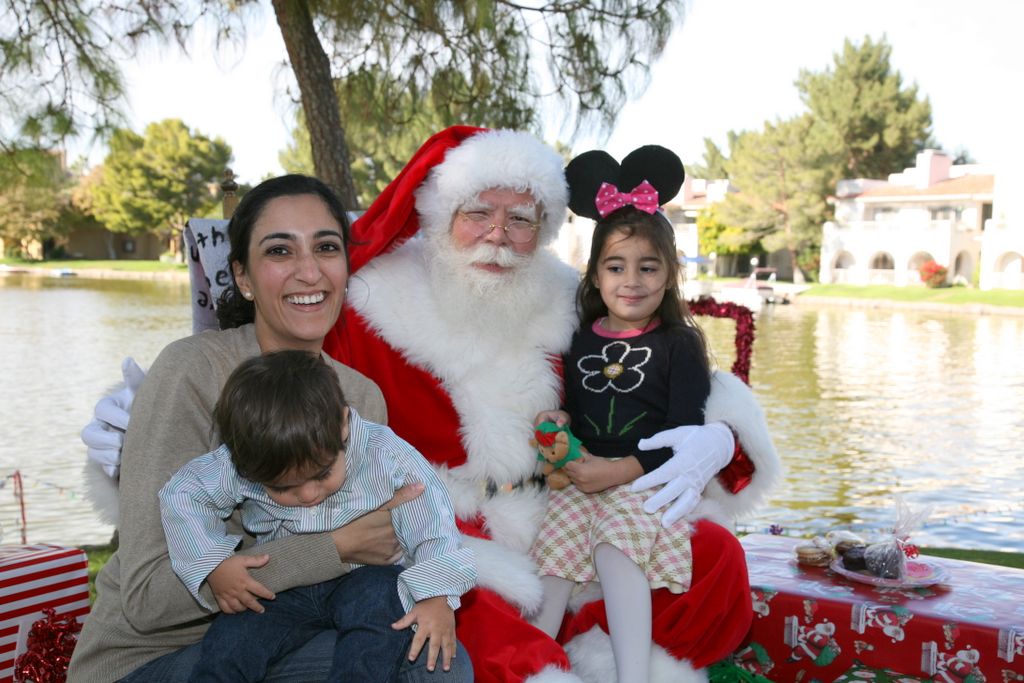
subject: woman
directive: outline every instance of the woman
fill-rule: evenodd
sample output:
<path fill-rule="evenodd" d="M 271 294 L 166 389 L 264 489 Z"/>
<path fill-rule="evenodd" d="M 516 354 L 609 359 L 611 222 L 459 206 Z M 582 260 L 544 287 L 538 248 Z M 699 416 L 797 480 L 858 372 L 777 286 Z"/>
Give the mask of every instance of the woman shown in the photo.
<path fill-rule="evenodd" d="M 320 352 L 324 337 L 339 316 L 346 293 L 348 225 L 342 205 L 322 182 L 305 176 L 289 175 L 265 181 L 244 196 L 228 226 L 234 282 L 220 302 L 218 313 L 222 329 L 170 343 L 155 361 L 135 399 L 121 460 L 119 547 L 97 578 L 98 598 L 82 632 L 69 669 L 70 681 L 187 681 L 210 617 L 196 602 L 170 568 L 156 493 L 176 470 L 192 458 L 218 446 L 211 412 L 227 376 L 241 361 L 264 352 L 289 348 Z M 250 562 L 252 576 L 272 591 L 324 581 L 345 573 L 349 563 L 391 565 L 401 556 L 386 509 L 364 517 L 332 533 L 295 536 L 259 545 L 259 554 L 269 554 L 269 562 Z M 326 632 L 276 666 L 268 682 L 323 680 L 330 662 L 335 633 Z M 351 404 L 370 421 L 386 422 L 386 409 L 379 388 L 364 376 L 329 359 Z M 458 655 L 450 672 L 426 672 L 424 657 L 403 667 L 402 680 L 456 681 L 469 679 L 468 656 Z M 389 502 L 388 509 L 420 494 L 409 486 Z"/>

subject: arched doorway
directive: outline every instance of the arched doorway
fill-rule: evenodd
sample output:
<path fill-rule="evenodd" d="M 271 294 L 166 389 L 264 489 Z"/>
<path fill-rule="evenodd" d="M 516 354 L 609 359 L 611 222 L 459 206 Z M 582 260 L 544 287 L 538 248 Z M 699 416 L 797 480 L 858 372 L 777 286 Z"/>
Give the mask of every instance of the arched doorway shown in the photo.
<path fill-rule="evenodd" d="M 957 254 L 954 261 L 953 278 L 954 284 L 969 284 L 973 282 L 975 267 L 974 259 L 970 253 L 966 251 L 962 251 Z"/>
<path fill-rule="evenodd" d="M 1000 257 L 997 261 L 995 269 L 996 273 L 995 284 L 995 288 L 1010 289 L 1024 289 L 1024 257 L 1020 254 L 1016 252 L 1008 252 Z"/>
<path fill-rule="evenodd" d="M 832 269 L 832 282 L 838 284 L 847 284 L 852 283 L 851 270 L 855 264 L 855 257 L 849 252 L 844 250 L 836 254 L 833 260 Z"/>
<path fill-rule="evenodd" d="M 893 257 L 889 254 L 885 252 L 877 252 L 871 259 L 868 274 L 868 280 L 869 284 L 895 284 L 894 270 L 895 264 Z"/>

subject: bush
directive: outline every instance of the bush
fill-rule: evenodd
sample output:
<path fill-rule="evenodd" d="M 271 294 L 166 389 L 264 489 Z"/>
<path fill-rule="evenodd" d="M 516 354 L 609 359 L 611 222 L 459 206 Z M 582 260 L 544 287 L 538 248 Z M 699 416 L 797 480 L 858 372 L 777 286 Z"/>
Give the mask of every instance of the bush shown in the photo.
<path fill-rule="evenodd" d="M 805 277 L 808 282 L 817 282 L 820 274 L 820 248 L 815 249 L 806 249 L 797 254 L 797 265 L 803 272 Z"/>
<path fill-rule="evenodd" d="M 921 280 L 928 288 L 936 288 L 945 286 L 948 269 L 933 260 L 926 262 L 920 266 L 919 273 Z"/>

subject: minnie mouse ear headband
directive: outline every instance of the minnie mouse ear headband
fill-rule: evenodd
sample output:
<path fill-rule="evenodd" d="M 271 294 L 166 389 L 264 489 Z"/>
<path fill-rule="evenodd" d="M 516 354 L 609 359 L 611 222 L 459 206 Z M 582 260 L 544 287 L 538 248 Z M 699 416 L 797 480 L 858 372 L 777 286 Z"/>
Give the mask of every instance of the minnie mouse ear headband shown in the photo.
<path fill-rule="evenodd" d="M 660 206 L 674 198 L 683 184 L 685 173 L 681 160 L 674 152 L 657 145 L 649 145 L 638 148 L 626 156 L 620 165 L 606 151 L 594 150 L 578 155 L 566 166 L 565 173 L 570 189 L 569 207 L 578 215 L 599 221 L 624 206 L 630 206 L 650 214 L 655 214 Z"/>

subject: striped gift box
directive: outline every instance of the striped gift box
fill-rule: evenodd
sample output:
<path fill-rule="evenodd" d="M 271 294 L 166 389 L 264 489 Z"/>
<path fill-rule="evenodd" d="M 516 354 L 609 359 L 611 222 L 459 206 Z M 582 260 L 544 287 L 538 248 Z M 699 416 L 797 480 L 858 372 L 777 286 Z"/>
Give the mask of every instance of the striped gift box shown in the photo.
<path fill-rule="evenodd" d="M 0 546 L 0 683 L 12 683 L 15 659 L 25 651 L 28 634 L 33 623 L 43 617 L 42 610 L 52 608 L 60 615 L 71 614 L 81 622 L 89 612 L 88 561 L 85 552 L 80 549 L 49 545 L 27 545 L 23 546 Z"/>

